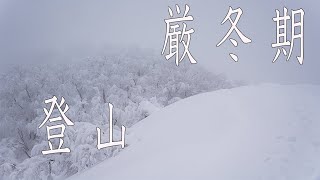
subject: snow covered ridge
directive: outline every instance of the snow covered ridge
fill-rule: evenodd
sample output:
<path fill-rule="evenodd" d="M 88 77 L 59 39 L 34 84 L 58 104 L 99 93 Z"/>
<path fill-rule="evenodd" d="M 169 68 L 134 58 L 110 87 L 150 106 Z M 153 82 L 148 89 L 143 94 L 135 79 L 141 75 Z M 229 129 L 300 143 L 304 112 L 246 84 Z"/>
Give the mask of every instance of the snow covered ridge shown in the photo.
<path fill-rule="evenodd" d="M 100 127 L 102 132 L 108 132 L 108 102 L 112 103 L 114 107 L 113 112 L 114 134 L 116 141 L 120 134 L 119 127 L 124 125 L 128 128 L 162 108 L 179 100 L 204 92 L 233 87 L 235 86 L 222 76 L 207 72 L 199 67 L 185 63 L 177 67 L 160 58 L 144 54 L 122 54 L 118 56 L 114 55 L 101 58 L 90 58 L 86 60 L 68 64 L 26 66 L 14 68 L 5 75 L 0 77 L 0 171 L 0 179 L 46 179 L 50 176 L 54 179 L 63 179 L 89 168 L 110 157 L 117 155 L 122 147 L 114 147 L 97 150 L 97 134 L 96 127 Z M 48 149 L 48 142 L 45 128 L 37 129 L 46 117 L 43 108 L 47 107 L 44 101 L 54 96 L 58 98 L 64 97 L 70 108 L 67 115 L 75 126 L 67 127 L 64 136 L 64 146 L 70 149 L 71 153 L 44 155 L 40 151 Z"/>
<path fill-rule="evenodd" d="M 200 94 L 180 101 L 170 105 L 146 118 L 135 125 L 128 131 L 127 140 L 128 146 L 119 154 L 82 173 L 72 176 L 69 180 L 97 180 L 102 179 L 125 180 L 129 179 L 150 180 L 204 179 L 235 180 L 320 180 L 320 110 L 320 86 L 302 85 L 293 85 L 288 86 L 267 84 L 268 85 L 248 86 Z"/>

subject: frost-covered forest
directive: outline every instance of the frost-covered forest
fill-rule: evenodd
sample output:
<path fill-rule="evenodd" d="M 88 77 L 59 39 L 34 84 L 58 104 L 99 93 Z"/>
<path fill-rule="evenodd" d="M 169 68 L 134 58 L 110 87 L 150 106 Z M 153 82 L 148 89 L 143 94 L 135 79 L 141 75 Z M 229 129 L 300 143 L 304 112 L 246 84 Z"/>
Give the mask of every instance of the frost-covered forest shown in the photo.
<path fill-rule="evenodd" d="M 97 136 L 96 127 L 100 127 L 103 132 L 108 132 L 108 103 L 113 103 L 114 140 L 119 139 L 121 126 L 125 125 L 128 129 L 126 133 L 130 133 L 130 127 L 148 116 L 155 111 L 186 97 L 205 92 L 236 86 L 232 81 L 227 81 L 224 76 L 210 73 L 196 65 L 192 65 L 186 60 L 177 67 L 172 61 L 166 61 L 162 58 L 142 53 L 127 53 L 119 55 L 110 55 L 102 57 L 90 58 L 74 63 L 69 63 L 33 65 L 14 67 L 4 75 L 0 77 L 0 136 L 1 140 L 0 155 L 0 179 L 55 179 L 64 178 L 82 171 L 110 157 L 114 156 L 121 151 L 121 147 L 114 147 L 97 150 Z M 39 125 L 43 122 L 45 115 L 43 108 L 48 108 L 44 101 L 55 96 L 60 100 L 63 96 L 70 108 L 66 114 L 70 120 L 74 122 L 74 126 L 67 126 L 64 135 L 64 146 L 70 148 L 71 153 L 43 155 L 41 150 L 48 150 L 47 136 L 45 127 L 38 129 Z M 102 135 L 104 139 L 108 139 L 107 135 Z M 130 142 L 126 142 L 126 146 L 130 146 Z"/>

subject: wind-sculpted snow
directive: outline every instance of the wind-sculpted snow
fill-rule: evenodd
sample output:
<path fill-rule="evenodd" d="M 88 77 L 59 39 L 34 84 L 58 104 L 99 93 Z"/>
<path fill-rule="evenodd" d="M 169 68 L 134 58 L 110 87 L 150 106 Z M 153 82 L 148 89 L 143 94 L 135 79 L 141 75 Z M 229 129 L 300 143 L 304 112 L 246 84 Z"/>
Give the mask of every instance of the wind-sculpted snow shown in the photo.
<path fill-rule="evenodd" d="M 119 154 L 82 173 L 68 179 L 72 180 L 101 179 L 126 180 L 132 179 L 147 180 L 209 179 L 226 180 L 318 180 L 320 176 L 319 166 L 320 162 L 320 110 L 320 86 L 298 85 L 294 86 L 270 85 L 249 86 L 200 94 L 177 102 L 155 113 L 133 126 L 128 132 L 127 142 L 129 145 Z"/>

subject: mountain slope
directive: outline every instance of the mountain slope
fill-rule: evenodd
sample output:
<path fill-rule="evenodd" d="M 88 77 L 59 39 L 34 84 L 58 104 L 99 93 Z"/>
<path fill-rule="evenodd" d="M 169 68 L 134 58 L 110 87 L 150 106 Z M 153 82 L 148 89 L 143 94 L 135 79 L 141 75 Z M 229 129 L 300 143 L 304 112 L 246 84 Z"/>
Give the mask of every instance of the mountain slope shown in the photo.
<path fill-rule="evenodd" d="M 177 102 L 150 116 L 129 129 L 126 138 L 127 147 L 118 155 L 84 172 L 69 178 L 78 180 L 93 179 L 137 179 L 141 180 L 160 179 L 172 180 L 177 179 L 204 179 L 237 180 L 305 180 L 320 178 L 318 169 L 320 164 L 320 119 L 319 105 L 320 101 L 320 86 L 298 85 L 292 86 L 276 85 L 266 84 L 268 85 L 250 86 L 218 91 L 197 95 Z"/>

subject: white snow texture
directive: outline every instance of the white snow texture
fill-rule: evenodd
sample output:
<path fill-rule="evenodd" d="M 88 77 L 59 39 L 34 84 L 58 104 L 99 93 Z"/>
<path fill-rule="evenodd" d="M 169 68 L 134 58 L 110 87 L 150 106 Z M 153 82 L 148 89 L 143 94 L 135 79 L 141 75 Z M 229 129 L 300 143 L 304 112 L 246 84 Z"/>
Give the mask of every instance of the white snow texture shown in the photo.
<path fill-rule="evenodd" d="M 320 148 L 320 124 L 319 117 L 320 87 L 308 85 L 279 85 L 266 84 L 255 86 L 248 86 L 200 94 L 180 101 L 170 105 L 141 121 L 128 130 L 127 141 L 128 146 L 119 154 L 82 173 L 72 176 L 70 180 L 104 179 L 123 180 L 135 179 L 146 180 L 210 179 L 225 180 L 319 180 Z"/>

